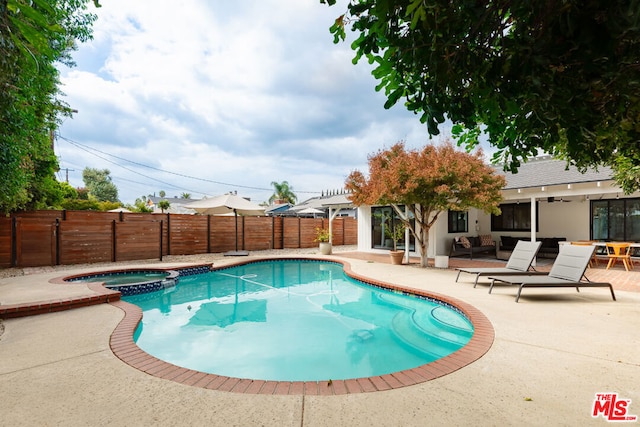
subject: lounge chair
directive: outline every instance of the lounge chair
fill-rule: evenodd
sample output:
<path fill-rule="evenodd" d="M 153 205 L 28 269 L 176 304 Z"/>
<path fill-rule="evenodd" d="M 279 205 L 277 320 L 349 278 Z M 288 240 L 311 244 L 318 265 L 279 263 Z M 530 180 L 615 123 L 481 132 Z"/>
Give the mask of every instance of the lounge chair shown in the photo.
<path fill-rule="evenodd" d="M 474 289 L 480 276 L 516 275 L 519 274 L 547 274 L 542 272 L 532 271 L 530 269 L 533 261 L 541 246 L 541 241 L 533 242 L 520 240 L 517 243 L 505 267 L 491 267 L 469 268 L 457 268 L 458 274 L 456 278 L 457 283 L 461 272 L 463 272 L 476 275 L 474 283 Z"/>
<path fill-rule="evenodd" d="M 518 302 L 522 291 L 525 287 L 530 288 L 548 288 L 575 287 L 578 292 L 580 287 L 608 287 L 615 302 L 616 298 L 611 283 L 602 282 L 590 282 L 584 275 L 586 268 L 596 247 L 567 245 L 563 245 L 560 249 L 557 257 L 548 275 L 521 275 L 490 277 L 491 283 L 489 291 L 490 294 L 496 282 L 519 286 L 515 301 Z M 582 280 L 584 276 L 585 281 Z"/>

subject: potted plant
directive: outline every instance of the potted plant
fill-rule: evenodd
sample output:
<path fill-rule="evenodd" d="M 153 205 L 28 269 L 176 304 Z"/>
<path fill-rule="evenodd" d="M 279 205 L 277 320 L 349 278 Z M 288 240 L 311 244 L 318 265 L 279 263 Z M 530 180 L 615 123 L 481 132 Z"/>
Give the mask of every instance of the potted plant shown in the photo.
<path fill-rule="evenodd" d="M 328 229 L 316 227 L 315 231 L 316 233 L 316 237 L 313 241 L 319 242 L 319 247 L 321 254 L 326 255 L 331 254 L 332 246 L 331 241 L 331 235 Z"/>
<path fill-rule="evenodd" d="M 401 250 L 397 250 L 397 243 L 404 238 L 406 226 L 403 222 L 393 222 L 390 220 L 388 221 L 389 227 L 385 227 L 385 235 L 393 241 L 393 249 L 390 253 L 391 260 L 392 264 L 396 264 L 397 265 L 402 264 L 402 260 L 405 252 Z"/>

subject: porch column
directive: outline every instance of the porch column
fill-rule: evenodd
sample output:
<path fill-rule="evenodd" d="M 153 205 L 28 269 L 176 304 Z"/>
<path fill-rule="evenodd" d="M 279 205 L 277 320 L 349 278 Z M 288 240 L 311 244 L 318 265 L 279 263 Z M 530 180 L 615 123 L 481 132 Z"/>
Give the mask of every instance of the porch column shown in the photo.
<path fill-rule="evenodd" d="M 531 208 L 531 240 L 532 242 L 536 241 L 536 228 L 537 220 L 536 211 L 537 213 L 536 204 L 536 199 L 535 197 L 531 197 L 531 204 L 530 202 Z M 531 265 L 535 267 L 537 265 L 536 262 L 536 257 L 534 257 L 534 258 Z"/>
<path fill-rule="evenodd" d="M 405 253 L 406 263 L 410 265 L 410 250 L 409 246 L 410 240 L 410 231 L 409 227 L 405 227 Z M 408 222 L 409 216 L 409 210 L 407 205 L 405 205 L 404 220 L 405 218 Z"/>
<path fill-rule="evenodd" d="M 341 210 L 342 208 L 343 207 L 338 207 L 334 212 L 332 207 L 329 207 L 329 223 L 330 243 L 334 244 L 333 243 L 333 221 L 337 216 Z"/>
<path fill-rule="evenodd" d="M 329 243 L 332 244 L 333 242 L 333 220 L 332 209 L 330 206 L 328 211 L 329 221 Z"/>
<path fill-rule="evenodd" d="M 536 226 L 537 222 L 536 211 L 537 213 L 536 204 L 536 199 L 535 197 L 531 197 L 531 205 L 530 203 L 531 209 L 531 240 L 532 242 L 536 240 Z"/>

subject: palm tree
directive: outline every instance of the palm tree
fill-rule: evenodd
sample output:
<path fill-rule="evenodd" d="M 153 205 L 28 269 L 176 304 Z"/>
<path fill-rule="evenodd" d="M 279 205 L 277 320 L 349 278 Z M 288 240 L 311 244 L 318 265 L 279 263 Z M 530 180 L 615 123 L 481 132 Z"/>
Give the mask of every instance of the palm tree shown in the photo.
<path fill-rule="evenodd" d="M 296 204 L 297 196 L 293 193 L 293 189 L 289 185 L 288 181 L 283 181 L 280 183 L 274 181 L 270 183 L 274 188 L 274 194 L 270 197 L 269 202 L 271 204 L 277 201 L 280 203 L 287 203 Z"/>
<path fill-rule="evenodd" d="M 170 208 L 170 203 L 168 200 L 164 199 L 158 202 L 158 207 L 161 209 L 162 213 L 163 213 Z"/>

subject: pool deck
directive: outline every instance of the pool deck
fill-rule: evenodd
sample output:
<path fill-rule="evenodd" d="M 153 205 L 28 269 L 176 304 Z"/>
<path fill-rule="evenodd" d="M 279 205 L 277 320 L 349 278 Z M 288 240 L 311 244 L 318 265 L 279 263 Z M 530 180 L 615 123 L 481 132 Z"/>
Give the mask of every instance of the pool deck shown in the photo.
<path fill-rule="evenodd" d="M 473 288 L 471 275 L 463 276 L 455 284 L 455 266 L 504 265 L 493 260 L 452 258 L 449 269 L 422 269 L 412 265 L 391 266 L 386 256 L 341 251 L 334 247 L 334 255 L 322 258 L 346 260 L 356 274 L 404 287 L 450 296 L 474 306 L 486 316 L 496 332 L 491 348 L 478 360 L 445 376 L 413 385 L 382 391 L 341 395 L 287 394 L 251 394 L 213 390 L 159 378 L 132 367 L 113 355 L 109 340 L 125 315 L 122 309 L 105 301 L 91 302 L 101 294 L 100 289 L 90 285 L 50 283 L 53 278 L 114 267 L 105 265 L 62 269 L 26 269 L 21 276 L 0 278 L 0 306 L 26 306 L 49 301 L 86 301 L 69 310 L 3 320 L 0 329 L 0 409 L 0 425 L 23 426 L 39 425 L 92 426 L 110 425 L 333 426 L 517 425 L 605 425 L 604 417 L 591 417 L 596 393 L 617 393 L 619 399 L 631 399 L 627 415 L 640 415 L 640 268 L 627 272 L 619 267 L 607 271 L 602 266 L 586 270 L 590 280 L 612 282 L 618 300 L 613 302 L 607 289 L 525 289 L 519 303 L 514 303 L 516 288 L 501 286 L 488 295 L 485 281 Z M 225 265 L 239 259 L 212 255 L 193 261 L 176 257 L 160 262 L 130 264 L 126 267 L 173 267 L 203 262 Z M 544 270 L 550 263 L 541 259 L 539 268 Z M 264 256 L 258 251 L 248 258 Z"/>

